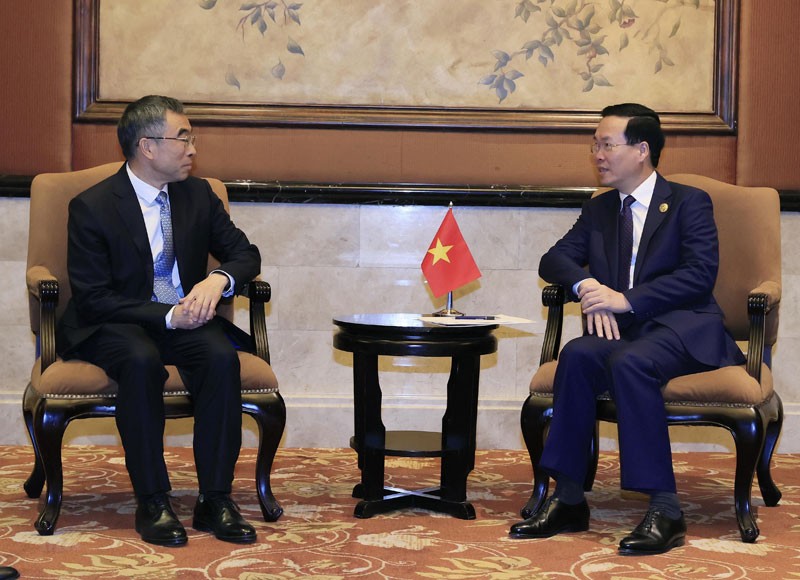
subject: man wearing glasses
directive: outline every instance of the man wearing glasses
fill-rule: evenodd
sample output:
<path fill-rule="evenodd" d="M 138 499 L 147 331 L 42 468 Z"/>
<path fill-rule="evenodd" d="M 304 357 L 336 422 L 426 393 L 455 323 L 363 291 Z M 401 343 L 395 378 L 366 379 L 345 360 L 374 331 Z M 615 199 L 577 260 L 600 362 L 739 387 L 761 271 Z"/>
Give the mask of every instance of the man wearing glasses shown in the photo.
<path fill-rule="evenodd" d="M 619 553 L 627 555 L 664 553 L 685 543 L 686 526 L 676 490 L 662 388 L 672 377 L 745 362 L 744 356 L 723 326 L 722 313 L 712 294 L 718 270 L 718 241 L 711 200 L 702 190 L 666 181 L 656 170 L 665 140 L 657 113 L 640 104 L 621 104 L 604 108 L 591 149 L 601 185 L 614 188 L 586 202 L 576 223 L 541 259 L 539 273 L 545 281 L 563 285 L 586 317 L 586 334 L 567 343 L 561 351 L 554 381 L 554 413 L 540 464 L 557 481 L 554 493 L 534 516 L 511 527 L 511 537 L 538 538 L 588 530 L 590 511 L 582 490 L 590 459 L 597 396 L 608 390 L 617 407 L 621 488 L 647 494 L 651 500 L 643 521 L 619 543 Z"/>
<path fill-rule="evenodd" d="M 194 414 L 194 453 L 200 493 L 194 511 L 193 527 L 230 542 L 247 543 L 256 541 L 255 529 L 243 519 L 230 496 L 235 466 L 241 446 L 241 390 L 239 361 L 234 344 L 245 345 L 251 342 L 245 333 L 214 313 L 220 298 L 232 296 L 260 272 L 260 252 L 231 221 L 221 202 L 205 180 L 189 177 L 196 151 L 192 128 L 179 101 L 163 96 L 147 96 L 127 106 L 117 126 L 118 138 L 127 161 L 117 173 L 74 198 L 69 205 L 68 238 L 68 272 L 73 295 L 58 325 L 58 346 L 63 358 L 77 357 L 100 366 L 119 385 L 116 420 L 137 502 L 135 527 L 145 541 L 166 547 L 186 544 L 187 534 L 169 503 L 170 484 L 163 455 L 164 413 L 162 393 L 167 374 L 164 365 L 176 365 L 192 398 Z M 219 268 L 207 274 L 209 252 L 220 262 Z"/>

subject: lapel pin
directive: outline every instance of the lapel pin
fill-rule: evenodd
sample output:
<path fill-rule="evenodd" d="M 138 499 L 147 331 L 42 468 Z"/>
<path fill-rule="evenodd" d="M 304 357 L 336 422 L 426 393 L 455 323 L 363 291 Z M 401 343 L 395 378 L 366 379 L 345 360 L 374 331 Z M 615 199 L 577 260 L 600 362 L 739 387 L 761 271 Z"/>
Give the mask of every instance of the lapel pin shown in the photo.
<path fill-rule="evenodd" d="M 662 213 L 668 212 L 667 211 L 669 207 L 667 203 L 662 203 L 661 205 L 660 203 L 659 210 Z"/>

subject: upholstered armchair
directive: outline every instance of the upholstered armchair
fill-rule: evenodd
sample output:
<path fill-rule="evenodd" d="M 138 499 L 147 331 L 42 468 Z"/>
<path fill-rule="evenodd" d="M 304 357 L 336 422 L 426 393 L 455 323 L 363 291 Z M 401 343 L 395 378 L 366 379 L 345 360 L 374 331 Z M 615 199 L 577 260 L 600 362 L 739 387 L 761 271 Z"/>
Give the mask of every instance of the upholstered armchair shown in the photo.
<path fill-rule="evenodd" d="M 99 367 L 80 360 L 63 361 L 56 355 L 55 334 L 56 323 L 71 295 L 66 260 L 68 203 L 74 196 L 117 171 L 121 164 L 117 162 L 75 172 L 43 174 L 34 177 L 31 188 L 29 241 L 26 279 L 29 299 L 31 328 L 36 338 L 36 358 L 23 400 L 23 413 L 35 454 L 33 470 L 23 487 L 30 498 L 39 497 L 46 483 L 47 490 L 41 511 L 34 525 L 40 535 L 49 535 L 54 532 L 61 508 L 63 484 L 61 447 L 65 430 L 71 420 L 114 416 L 117 385 Z M 285 407 L 270 361 L 264 305 L 270 300 L 270 285 L 263 281 L 253 279 L 243 293 L 249 298 L 250 330 L 255 354 L 240 352 L 242 387 L 242 411 L 254 419 L 258 427 L 259 447 L 255 476 L 258 499 L 265 521 L 276 521 L 283 513 L 271 490 L 270 471 L 285 425 Z M 163 391 L 167 418 L 191 417 L 192 413 L 190 398 L 175 367 L 167 366 L 169 377 Z M 221 180 L 209 179 L 212 188 L 228 209 L 227 191 Z M 233 302 L 228 300 L 217 307 L 218 314 L 233 320 Z M 209 257 L 209 270 L 218 265 Z"/>
<path fill-rule="evenodd" d="M 783 423 L 782 403 L 773 385 L 771 353 L 776 340 L 781 289 L 780 211 L 778 193 L 772 188 L 741 187 L 694 175 L 673 175 L 667 179 L 701 188 L 711 195 L 719 234 L 720 264 L 714 295 L 725 314 L 725 325 L 737 342 L 746 346 L 747 361 L 745 365 L 678 377 L 667 384 L 663 390 L 669 425 L 719 426 L 727 429 L 733 437 L 736 453 L 734 504 L 741 537 L 744 542 L 754 542 L 760 533 L 751 509 L 751 489 L 755 474 L 766 506 L 776 506 L 782 495 L 771 478 L 770 463 Z M 562 336 L 563 310 L 566 294 L 563 287 L 552 285 L 544 288 L 541 298 L 548 314 L 539 367 L 531 380 L 530 393 L 521 412 L 521 426 L 534 471 L 533 494 L 521 513 L 526 518 L 537 511 L 547 497 L 549 478 L 539 467 L 548 424 L 552 416 L 553 383 Z M 597 400 L 598 420 L 615 422 L 615 404 L 606 395 Z M 587 491 L 592 488 L 598 459 L 598 432 L 596 428 L 592 452 L 593 463 L 584 486 Z"/>

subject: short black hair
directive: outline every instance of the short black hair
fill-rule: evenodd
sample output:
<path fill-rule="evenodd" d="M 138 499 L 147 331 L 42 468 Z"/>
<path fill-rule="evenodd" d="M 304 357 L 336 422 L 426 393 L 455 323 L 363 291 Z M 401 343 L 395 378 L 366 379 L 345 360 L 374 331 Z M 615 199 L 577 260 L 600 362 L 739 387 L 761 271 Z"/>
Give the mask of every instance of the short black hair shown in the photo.
<path fill-rule="evenodd" d="M 601 117 L 613 116 L 629 118 L 625 132 L 626 143 L 632 145 L 644 142 L 648 143 L 651 161 L 654 168 L 658 166 L 661 153 L 665 143 L 665 137 L 661 127 L 659 116 L 655 111 L 643 105 L 635 103 L 623 103 L 605 107 L 602 111 Z"/>
<path fill-rule="evenodd" d="M 171 111 L 180 114 L 184 114 L 184 108 L 182 103 L 174 98 L 157 95 L 149 95 L 129 104 L 124 111 L 117 125 L 117 135 L 123 154 L 128 161 L 135 157 L 139 140 L 143 137 L 150 136 L 159 136 L 163 130 L 167 111 Z"/>

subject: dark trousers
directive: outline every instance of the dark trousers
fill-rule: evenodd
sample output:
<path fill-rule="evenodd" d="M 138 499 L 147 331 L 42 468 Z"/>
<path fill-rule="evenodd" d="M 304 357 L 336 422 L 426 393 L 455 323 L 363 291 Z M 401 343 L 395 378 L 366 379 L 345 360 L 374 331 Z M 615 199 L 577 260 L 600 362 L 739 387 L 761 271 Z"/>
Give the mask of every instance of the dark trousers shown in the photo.
<path fill-rule="evenodd" d="M 561 351 L 554 380 L 554 402 L 553 415 L 541 462 L 542 467 L 556 479 L 563 476 L 581 485 L 585 481 L 590 458 L 591 440 L 596 423 L 596 398 L 607 391 L 614 400 L 617 408 L 621 488 L 651 494 L 655 492 L 676 492 L 676 488 L 662 388 L 670 379 L 680 375 L 709 370 L 708 366 L 698 362 L 687 352 L 679 338 L 671 329 L 653 322 L 633 325 L 623 330 L 621 340 L 609 340 L 588 334 L 568 342 Z"/>
<path fill-rule="evenodd" d="M 237 353 L 218 320 L 214 319 L 205 326 L 191 330 L 171 330 L 152 333 L 135 324 L 106 324 L 79 347 L 78 356 L 103 368 L 119 385 L 116 414 L 116 423 L 125 452 L 126 464 L 136 496 L 170 491 L 170 485 L 163 453 L 163 443 L 165 422 L 163 388 L 168 375 L 163 365 L 177 365 L 192 400 L 194 420 L 194 454 L 200 492 L 231 492 L 234 470 L 241 446 L 241 396 L 240 367 Z"/>

